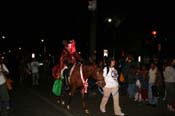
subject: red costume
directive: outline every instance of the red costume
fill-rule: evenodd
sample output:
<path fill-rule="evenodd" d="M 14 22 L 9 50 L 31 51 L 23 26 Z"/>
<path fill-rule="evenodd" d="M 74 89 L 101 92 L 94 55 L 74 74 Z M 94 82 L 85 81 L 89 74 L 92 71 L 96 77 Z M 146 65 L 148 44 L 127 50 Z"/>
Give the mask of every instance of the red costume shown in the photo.
<path fill-rule="evenodd" d="M 64 46 L 64 48 L 61 54 L 61 56 L 59 60 L 59 64 L 57 65 L 57 69 L 58 69 L 56 74 L 52 74 L 54 75 L 54 78 L 59 78 L 61 76 L 62 72 L 65 68 L 68 68 L 68 65 L 72 65 L 76 63 L 78 59 L 79 60 L 81 61 L 81 57 L 79 55 L 76 51 L 75 41 L 73 40 L 71 40 L 70 43 L 66 43 Z M 55 72 L 54 70 L 53 72 Z"/>

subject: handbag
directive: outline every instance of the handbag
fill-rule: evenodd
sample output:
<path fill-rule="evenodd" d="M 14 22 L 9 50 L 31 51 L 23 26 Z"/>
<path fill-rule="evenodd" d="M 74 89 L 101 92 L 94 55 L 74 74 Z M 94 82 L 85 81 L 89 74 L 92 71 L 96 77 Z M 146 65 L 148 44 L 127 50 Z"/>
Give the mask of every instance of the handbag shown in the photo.
<path fill-rule="evenodd" d="M 13 81 L 11 79 L 7 79 L 6 81 L 6 85 L 8 90 L 12 90 L 13 89 L 12 85 Z"/>
<path fill-rule="evenodd" d="M 53 84 L 52 91 L 53 94 L 57 96 L 60 96 L 61 95 L 62 83 L 62 79 L 60 78 L 58 79 L 56 79 Z"/>
<path fill-rule="evenodd" d="M 125 80 L 123 73 L 121 71 L 120 76 L 119 78 L 120 82 L 124 82 Z"/>

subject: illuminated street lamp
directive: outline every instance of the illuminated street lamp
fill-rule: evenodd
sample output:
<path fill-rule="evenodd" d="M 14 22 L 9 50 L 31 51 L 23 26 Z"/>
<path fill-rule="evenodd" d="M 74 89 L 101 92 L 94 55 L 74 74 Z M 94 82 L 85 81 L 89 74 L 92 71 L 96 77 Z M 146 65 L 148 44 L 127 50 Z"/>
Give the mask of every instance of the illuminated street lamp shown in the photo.
<path fill-rule="evenodd" d="M 43 39 L 41 39 L 41 41 L 43 45 L 43 55 L 45 58 L 46 54 L 46 49 L 45 40 Z"/>
<path fill-rule="evenodd" d="M 44 42 L 44 39 L 41 39 L 41 42 Z"/>
<path fill-rule="evenodd" d="M 20 47 L 17 49 L 21 50 L 23 48 Z"/>
<path fill-rule="evenodd" d="M 3 35 L 2 38 L 3 39 L 7 38 Z"/>
<path fill-rule="evenodd" d="M 109 18 L 107 19 L 108 23 L 111 23 L 113 21 L 111 20 L 113 19 Z"/>
<path fill-rule="evenodd" d="M 32 58 L 35 58 L 35 53 L 32 53 Z"/>
<path fill-rule="evenodd" d="M 104 20 L 108 22 L 106 23 L 110 23 L 109 24 L 112 29 L 112 33 L 113 35 L 112 40 L 113 38 L 112 42 L 113 46 L 112 44 L 113 50 L 111 51 L 113 51 L 112 55 L 113 53 L 113 57 L 115 57 L 115 47 L 116 37 L 116 33 L 118 28 L 124 19 L 124 17 L 111 16 L 113 17 L 111 18 L 107 18 Z"/>
<path fill-rule="evenodd" d="M 11 53 L 11 50 L 8 50 L 9 53 Z"/>

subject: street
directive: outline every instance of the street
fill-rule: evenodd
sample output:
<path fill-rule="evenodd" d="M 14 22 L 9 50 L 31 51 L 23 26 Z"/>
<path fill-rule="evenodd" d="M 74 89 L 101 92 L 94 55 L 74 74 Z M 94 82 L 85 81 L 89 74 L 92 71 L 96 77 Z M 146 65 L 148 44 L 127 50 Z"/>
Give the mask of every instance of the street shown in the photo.
<path fill-rule="evenodd" d="M 29 84 L 24 84 L 16 86 L 12 93 L 11 100 L 12 98 L 12 105 L 13 111 L 9 113 L 9 116 L 83 116 L 85 115 L 82 110 L 81 103 L 81 98 L 79 94 L 77 92 L 73 98 L 71 105 L 71 109 L 69 111 L 62 105 L 57 103 L 57 99 L 56 98 L 51 92 L 51 90 L 52 82 L 50 82 L 42 81 L 39 86 L 40 87 L 33 87 Z M 141 116 L 153 116 L 157 115 L 162 116 L 175 116 L 175 113 L 168 112 L 166 109 L 166 103 L 160 100 L 159 105 L 156 107 L 151 107 L 145 104 L 139 103 L 137 103 L 128 99 L 126 95 L 120 95 L 120 105 L 122 110 L 125 114 L 125 116 L 136 116 L 134 115 Z M 95 94 L 87 94 L 86 97 L 88 108 L 89 108 L 90 116 L 114 116 L 112 99 L 110 98 L 106 108 L 106 113 L 101 113 L 99 109 L 99 105 L 101 100 L 101 94 L 97 91 L 96 90 Z"/>

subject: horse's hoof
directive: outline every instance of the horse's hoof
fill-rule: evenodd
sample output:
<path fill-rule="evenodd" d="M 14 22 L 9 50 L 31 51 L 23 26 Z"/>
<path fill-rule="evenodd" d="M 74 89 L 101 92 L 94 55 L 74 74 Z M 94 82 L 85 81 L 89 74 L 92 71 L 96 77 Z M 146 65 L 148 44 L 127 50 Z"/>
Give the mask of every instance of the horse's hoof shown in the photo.
<path fill-rule="evenodd" d="M 67 104 L 67 109 L 70 110 L 70 106 L 68 105 Z"/>
<path fill-rule="evenodd" d="M 63 101 L 60 103 L 63 105 L 66 103 Z"/>
<path fill-rule="evenodd" d="M 57 100 L 57 103 L 60 104 L 60 100 Z"/>

